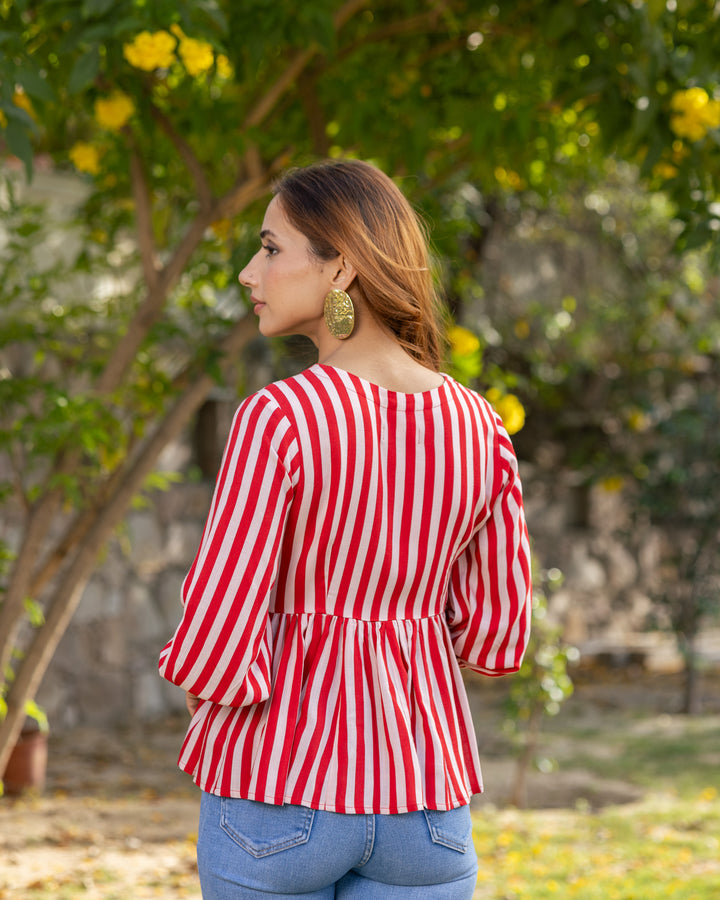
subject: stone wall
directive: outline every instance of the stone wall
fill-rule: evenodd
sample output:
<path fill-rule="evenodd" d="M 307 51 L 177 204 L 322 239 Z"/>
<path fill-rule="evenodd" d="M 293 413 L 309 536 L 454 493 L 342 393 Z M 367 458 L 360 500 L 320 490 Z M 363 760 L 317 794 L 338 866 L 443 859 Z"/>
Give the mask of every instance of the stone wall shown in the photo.
<path fill-rule="evenodd" d="M 119 535 L 112 541 L 84 593 L 80 605 L 43 681 L 38 701 L 46 708 L 55 726 L 68 727 L 83 723 L 106 724 L 158 717 L 184 706 L 183 693 L 157 676 L 157 660 L 160 650 L 177 625 L 181 613 L 180 588 L 199 543 L 213 488 L 209 483 L 188 483 L 174 486 L 169 492 L 155 496 L 151 505 L 130 512 Z"/>
<path fill-rule="evenodd" d="M 587 486 L 577 483 L 572 472 L 543 470 L 540 465 L 522 466 L 527 517 L 533 545 L 539 564 L 545 568 L 558 568 L 563 574 L 562 586 L 550 596 L 550 614 L 562 626 L 565 640 L 587 650 L 602 644 L 624 646 L 644 632 L 653 606 L 651 596 L 657 586 L 661 546 L 660 535 L 648 527 L 639 532 L 634 530 L 622 494 L 597 485 Z"/>

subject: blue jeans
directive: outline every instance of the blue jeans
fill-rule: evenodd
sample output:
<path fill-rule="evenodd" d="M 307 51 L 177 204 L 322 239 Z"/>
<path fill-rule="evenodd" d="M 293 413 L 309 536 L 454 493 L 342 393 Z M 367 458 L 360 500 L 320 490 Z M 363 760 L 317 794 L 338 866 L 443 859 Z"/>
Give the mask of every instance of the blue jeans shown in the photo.
<path fill-rule="evenodd" d="M 203 792 L 201 804 L 198 846 L 198 867 L 204 900 L 236 900 L 240 898 L 282 897 L 319 900 L 363 898 L 437 900 L 471 900 L 477 877 L 477 860 L 472 842 L 470 813 L 467 805 L 447 812 L 428 810 L 390 815 L 342 814 L 315 810 L 295 805 L 275 806 L 248 800 L 219 797 Z"/>

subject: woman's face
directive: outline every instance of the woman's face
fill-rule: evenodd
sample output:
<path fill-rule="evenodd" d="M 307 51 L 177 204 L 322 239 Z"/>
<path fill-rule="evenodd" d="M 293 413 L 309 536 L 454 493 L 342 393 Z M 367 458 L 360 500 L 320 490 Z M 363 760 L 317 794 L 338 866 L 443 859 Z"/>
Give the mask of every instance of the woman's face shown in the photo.
<path fill-rule="evenodd" d="M 313 256 L 307 238 L 290 223 L 283 212 L 279 197 L 274 197 L 267 208 L 260 235 L 263 244 L 239 275 L 239 282 L 250 289 L 254 312 L 259 317 L 259 331 L 266 336 L 303 334 L 317 343 L 318 330 L 322 327 L 324 297 L 336 285 L 333 281 L 341 266 L 341 259 L 324 263 Z"/>

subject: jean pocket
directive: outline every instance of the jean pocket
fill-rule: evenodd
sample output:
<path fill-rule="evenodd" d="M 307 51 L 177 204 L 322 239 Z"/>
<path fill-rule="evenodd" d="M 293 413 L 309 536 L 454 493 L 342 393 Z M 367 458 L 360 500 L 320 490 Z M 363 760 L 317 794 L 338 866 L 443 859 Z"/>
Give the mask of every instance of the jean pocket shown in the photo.
<path fill-rule="evenodd" d="M 314 810 L 296 805 L 272 805 L 244 799 L 221 798 L 221 827 L 230 838 L 256 858 L 262 858 L 306 843 L 309 839 L 314 817 Z"/>
<path fill-rule="evenodd" d="M 472 822 L 468 805 L 446 811 L 425 809 L 424 812 L 432 842 L 464 854 L 470 845 L 472 837 Z"/>

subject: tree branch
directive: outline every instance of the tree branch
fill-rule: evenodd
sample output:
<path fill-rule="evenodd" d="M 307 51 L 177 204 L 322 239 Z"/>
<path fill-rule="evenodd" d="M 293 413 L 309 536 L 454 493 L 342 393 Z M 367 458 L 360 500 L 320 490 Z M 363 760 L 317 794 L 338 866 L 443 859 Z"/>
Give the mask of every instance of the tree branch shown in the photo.
<path fill-rule="evenodd" d="M 20 451 L 19 447 L 11 444 L 7 451 L 11 469 L 13 489 L 18 500 L 23 509 L 26 514 L 30 513 L 31 506 L 22 477 L 24 466 L 22 461 L 17 458 Z"/>
<path fill-rule="evenodd" d="M 247 146 L 243 161 L 244 163 L 246 178 L 251 180 L 261 178 L 264 170 L 260 153 L 256 144 L 252 143 Z"/>
<path fill-rule="evenodd" d="M 28 590 L 29 596 L 37 597 L 56 574 L 64 562 L 92 529 L 100 511 L 117 491 L 119 485 L 125 480 L 127 471 L 131 468 L 135 461 L 147 452 L 148 442 L 142 442 L 127 453 L 124 460 L 108 477 L 105 483 L 98 487 L 95 499 L 92 506 L 79 513 L 69 525 L 66 531 L 45 556 L 40 566 L 35 568 Z M 217 345 L 216 349 L 223 357 L 235 353 L 254 336 L 250 318 L 243 318 L 234 325 Z M 174 377 L 172 381 L 173 388 L 178 391 L 186 390 L 187 386 L 197 381 L 197 362 L 191 359 Z"/>
<path fill-rule="evenodd" d="M 287 158 L 287 154 L 283 153 L 272 163 L 254 177 L 247 179 L 239 178 L 230 190 L 216 201 L 213 220 L 224 218 L 230 218 L 237 215 L 251 203 L 269 193 L 272 177 L 281 169 Z"/>
<path fill-rule="evenodd" d="M 213 197 L 204 169 L 191 147 L 175 129 L 169 118 L 152 103 L 150 109 L 153 118 L 171 141 L 192 177 L 196 187 L 201 210 L 206 211 L 212 206 Z"/>
<path fill-rule="evenodd" d="M 33 568 L 41 551 L 44 539 L 51 526 L 53 518 L 60 501 L 60 492 L 56 490 L 43 496 L 31 512 L 8 582 L 7 589 L 0 610 L 0 684 L 4 678 L 4 674 L 11 660 L 12 652 L 24 614 L 24 601 L 27 596 Z"/>
<path fill-rule="evenodd" d="M 158 268 L 152 224 L 152 204 L 150 191 L 145 174 L 143 165 L 136 143 L 131 139 L 130 164 L 131 186 L 136 209 L 138 240 L 144 277 L 147 284 L 151 291 L 156 287 L 158 279 Z"/>
<path fill-rule="evenodd" d="M 269 114 L 278 101 L 291 85 L 318 51 L 317 44 L 300 52 L 293 58 L 284 71 L 246 118 L 242 129 L 247 130 L 258 126 Z"/>
<path fill-rule="evenodd" d="M 246 118 L 243 126 L 245 130 L 257 127 L 267 116 L 310 61 L 319 51 L 319 45 L 313 44 L 308 48 L 298 53 L 290 61 L 284 71 L 250 112 Z M 355 14 L 367 4 L 367 0 L 346 0 L 345 4 L 334 14 L 333 21 L 336 32 L 340 30 Z"/>
<path fill-rule="evenodd" d="M 155 285 L 154 289 L 149 287 L 146 297 L 138 308 L 126 331 L 120 339 L 114 349 L 111 357 L 96 384 L 96 392 L 100 394 L 110 393 L 120 385 L 125 374 L 135 358 L 138 349 L 151 327 L 161 314 L 167 294 L 162 285 Z"/>
<path fill-rule="evenodd" d="M 201 240 L 207 227 L 223 215 L 218 213 L 218 203 L 198 213 L 198 214 L 187 230 L 179 245 L 168 262 L 148 286 L 146 297 L 138 308 L 125 333 L 116 346 L 111 357 L 97 382 L 96 389 L 99 393 L 107 393 L 115 389 L 121 382 L 124 375 L 134 359 L 139 347 L 153 324 L 160 316 L 169 293 L 177 282 Z M 142 229 L 139 221 L 138 226 L 141 233 L 141 253 L 142 251 Z M 144 264 L 143 269 L 147 274 L 147 268 Z M 140 219 L 140 208 L 137 215 Z"/>
<path fill-rule="evenodd" d="M 433 34 L 441 31 L 447 33 L 448 29 L 438 27 L 443 12 L 451 7 L 446 3 L 443 7 L 437 6 L 424 13 L 405 19 L 401 19 L 376 28 L 363 37 L 342 47 L 342 56 L 344 57 L 356 51 L 358 47 L 382 42 L 392 38 L 414 35 L 421 33 Z M 456 38 L 448 37 L 447 47 L 466 47 L 468 34 L 474 30 L 482 33 L 485 38 L 498 36 L 517 37 L 520 32 L 518 25 L 508 26 L 478 16 L 477 24 L 466 22 L 464 32 Z M 527 36 L 532 36 L 528 29 Z"/>
<path fill-rule="evenodd" d="M 395 21 L 374 29 L 364 37 L 343 48 L 343 55 L 354 52 L 360 46 L 372 43 L 379 43 L 390 38 L 416 34 L 421 31 L 427 26 L 432 26 L 431 31 L 435 31 L 436 24 L 443 10 L 436 7 L 425 12 L 409 18 Z"/>
<path fill-rule="evenodd" d="M 304 108 L 307 118 L 314 151 L 318 156 L 325 157 L 329 154 L 330 143 L 326 130 L 327 124 L 325 113 L 318 100 L 316 85 L 316 78 L 310 76 L 299 84 L 299 96 Z"/>

